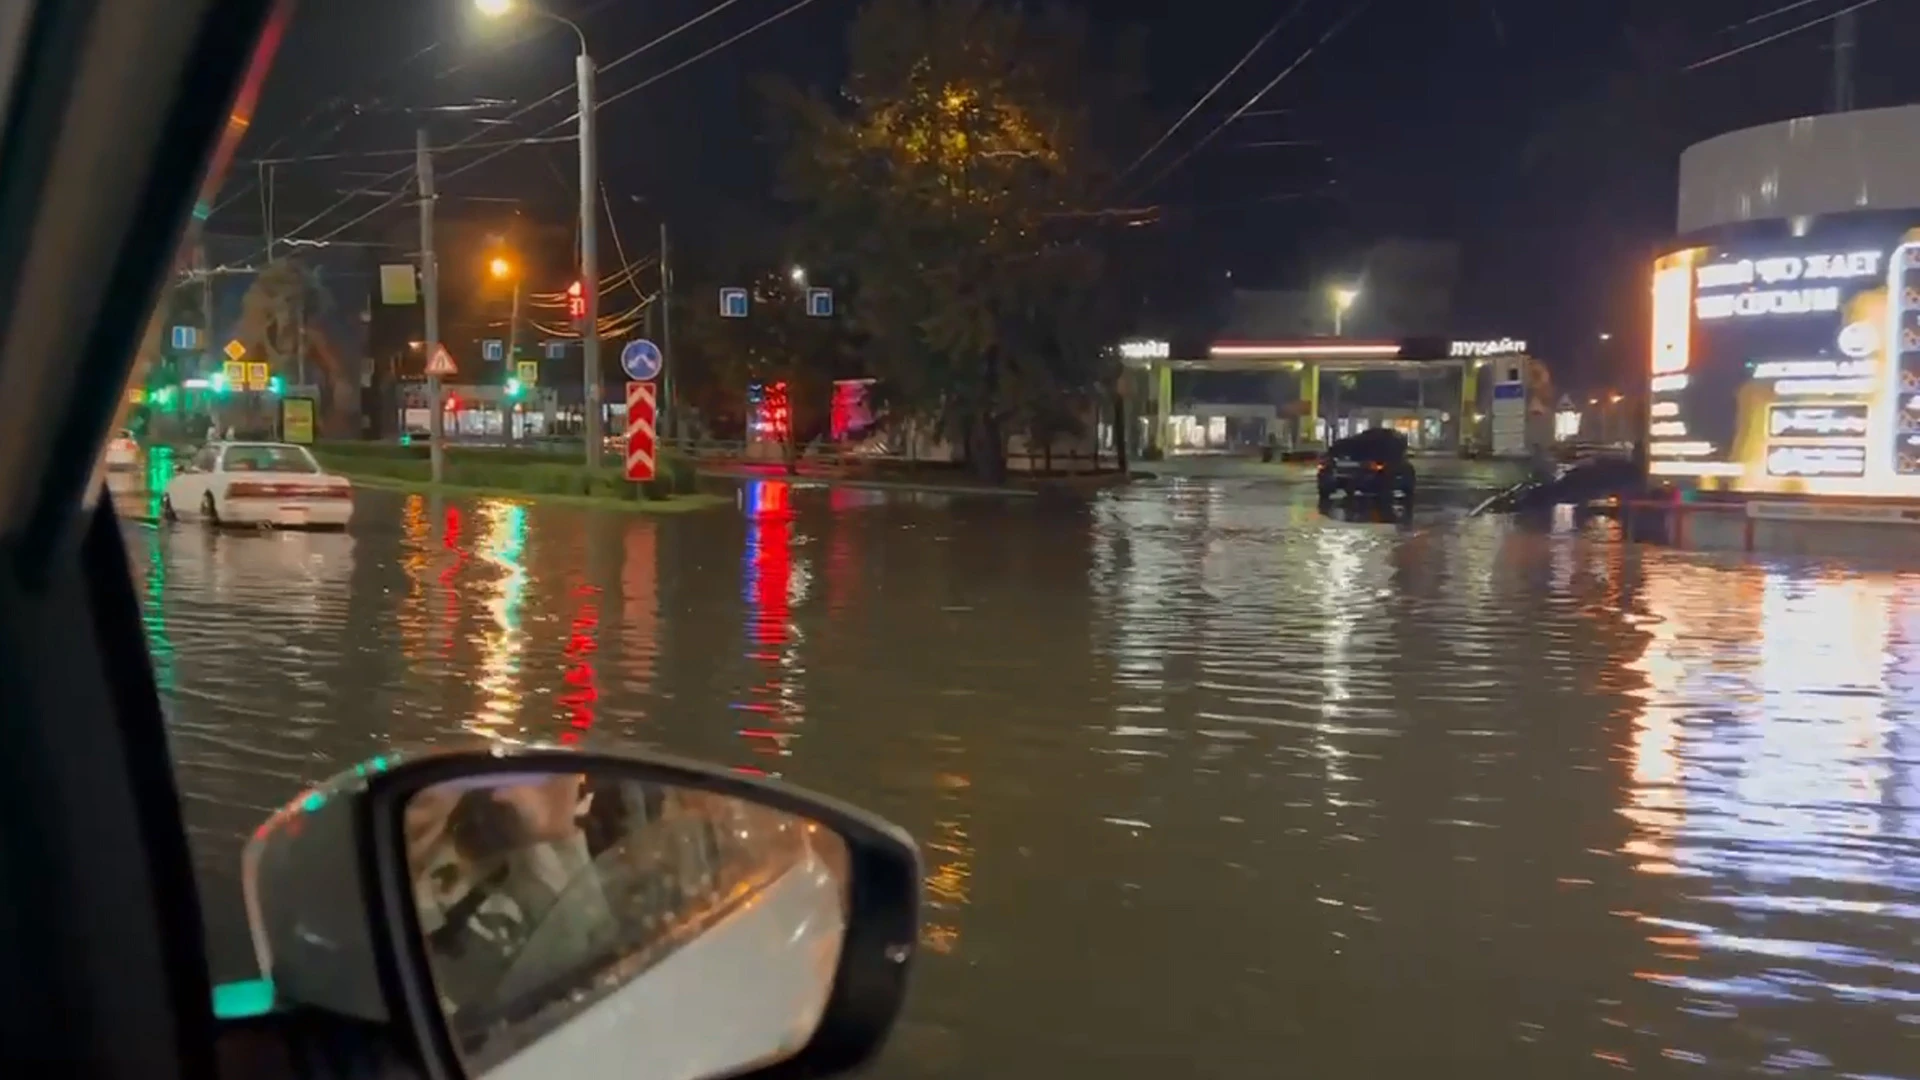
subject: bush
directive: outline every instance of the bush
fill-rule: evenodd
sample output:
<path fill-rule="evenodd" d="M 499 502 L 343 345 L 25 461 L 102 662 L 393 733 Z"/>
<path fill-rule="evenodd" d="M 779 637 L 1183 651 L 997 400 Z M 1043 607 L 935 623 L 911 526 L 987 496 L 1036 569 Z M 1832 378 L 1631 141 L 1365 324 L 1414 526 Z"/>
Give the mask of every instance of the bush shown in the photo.
<path fill-rule="evenodd" d="M 594 471 L 570 455 L 543 450 L 506 447 L 453 447 L 448 447 L 444 479 L 447 484 L 540 494 L 581 495 L 607 498 L 664 500 L 697 490 L 697 472 L 692 461 L 677 453 L 662 452 L 654 479 L 638 486 L 627 481 L 621 463 L 604 464 Z M 424 443 L 402 446 L 396 443 L 346 442 L 316 444 L 314 454 L 324 467 L 344 473 L 421 483 L 430 480 L 430 450 Z"/>

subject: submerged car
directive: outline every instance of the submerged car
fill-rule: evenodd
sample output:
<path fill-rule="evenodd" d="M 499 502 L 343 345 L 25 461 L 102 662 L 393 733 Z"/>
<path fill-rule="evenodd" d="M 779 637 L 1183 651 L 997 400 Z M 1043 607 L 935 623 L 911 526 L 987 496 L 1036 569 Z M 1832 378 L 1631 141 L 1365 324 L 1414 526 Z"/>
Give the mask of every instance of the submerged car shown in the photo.
<path fill-rule="evenodd" d="M 141 463 L 141 450 L 139 444 L 130 430 L 120 428 L 106 446 L 104 462 L 109 472 L 125 472 L 137 470 Z"/>
<path fill-rule="evenodd" d="M 254 442 L 208 443 L 165 486 L 161 514 L 168 521 L 195 520 L 214 525 L 232 524 L 295 527 L 345 528 L 353 512 L 352 485 L 346 478 L 325 473 L 305 447 L 287 443 Z"/>
<path fill-rule="evenodd" d="M 1349 498 L 1412 499 L 1415 491 L 1415 471 L 1409 458 L 1407 438 L 1398 431 L 1375 427 L 1336 441 L 1321 455 L 1317 473 L 1317 490 L 1321 501 L 1330 500 L 1337 493 Z"/>

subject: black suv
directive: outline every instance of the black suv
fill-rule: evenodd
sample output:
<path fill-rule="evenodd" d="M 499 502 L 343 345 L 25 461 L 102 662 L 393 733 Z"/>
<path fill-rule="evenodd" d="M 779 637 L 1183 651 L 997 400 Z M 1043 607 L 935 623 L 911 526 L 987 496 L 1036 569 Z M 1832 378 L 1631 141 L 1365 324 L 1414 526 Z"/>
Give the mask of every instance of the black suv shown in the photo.
<path fill-rule="evenodd" d="M 1408 457 L 1408 442 L 1403 434 L 1388 428 L 1372 428 L 1335 441 L 1320 458 L 1317 475 L 1317 490 L 1321 501 L 1330 500 L 1336 492 L 1351 498 L 1367 497 L 1389 500 L 1397 497 L 1411 501 L 1415 488 L 1415 471 Z"/>

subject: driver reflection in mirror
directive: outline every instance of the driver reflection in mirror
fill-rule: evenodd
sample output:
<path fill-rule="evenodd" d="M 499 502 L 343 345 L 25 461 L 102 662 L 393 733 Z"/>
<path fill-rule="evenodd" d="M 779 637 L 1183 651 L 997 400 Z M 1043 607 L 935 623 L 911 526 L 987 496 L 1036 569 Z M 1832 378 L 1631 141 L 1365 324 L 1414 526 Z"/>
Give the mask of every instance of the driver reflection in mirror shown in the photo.
<path fill-rule="evenodd" d="M 719 793 L 609 777 L 496 774 L 431 787 L 414 794 L 406 809 L 408 855 L 427 957 L 450 1031 L 472 1077 L 505 1060 L 702 937 L 723 955 L 764 933 L 784 951 L 792 979 L 767 1015 L 769 1049 L 793 1050 L 809 1036 L 832 980 L 845 914 L 846 855 L 840 838 L 798 817 Z M 765 923 L 746 916 L 769 897 Z M 753 945 L 759 964 L 775 962 Z"/>
<path fill-rule="evenodd" d="M 465 785 L 441 785 L 419 792 L 407 806 L 406 825 L 416 904 L 440 996 L 449 1011 L 492 999 L 501 980 L 512 970 L 562 965 L 593 947 L 592 938 L 606 934 L 608 917 L 603 896 L 593 903 L 591 859 L 579 819 L 591 803 L 580 774 L 533 777 L 491 777 Z M 563 933 L 540 935 L 545 958 L 528 953 L 529 940 L 564 893 L 570 897 Z"/>

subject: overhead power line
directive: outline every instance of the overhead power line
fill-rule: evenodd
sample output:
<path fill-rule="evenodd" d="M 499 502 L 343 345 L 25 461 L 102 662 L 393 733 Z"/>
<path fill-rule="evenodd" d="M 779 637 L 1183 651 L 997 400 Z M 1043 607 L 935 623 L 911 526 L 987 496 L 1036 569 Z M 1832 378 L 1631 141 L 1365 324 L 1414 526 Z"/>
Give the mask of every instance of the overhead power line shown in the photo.
<path fill-rule="evenodd" d="M 625 97 L 654 84 L 760 30 L 812 4 L 816 0 L 796 0 L 792 4 L 691 57 L 596 103 L 595 112 Z M 450 178 L 477 167 L 511 151 L 514 147 L 504 147 L 449 171 L 443 177 Z M 556 122 L 539 134 L 543 135 L 577 122 L 577 113 Z M 382 207 L 369 212 L 357 221 L 378 212 Z"/>
<path fill-rule="evenodd" d="M 1118 185 L 1154 153 L 1228 83 L 1278 31 L 1300 14 L 1305 8 L 1308 0 L 1299 0 L 1292 8 L 1280 16 L 1229 69 L 1164 132 L 1131 163 L 1113 178 L 1112 185 Z"/>
<path fill-rule="evenodd" d="M 1372 0 L 1360 0 L 1347 8 L 1344 14 L 1315 41 L 1306 47 L 1297 58 L 1251 96 L 1239 109 L 1224 119 L 1195 144 L 1160 170 L 1137 191 L 1142 195 L 1206 146 L 1231 124 L 1256 105 L 1281 82 L 1310 58 L 1313 53 L 1333 39 L 1371 5 Z"/>
<path fill-rule="evenodd" d="M 713 6 L 599 68 L 600 73 L 608 72 L 638 57 L 736 4 L 741 0 L 720 0 Z M 501 123 L 510 122 L 574 90 L 576 85 L 570 82 L 502 117 Z M 298 235 L 333 214 L 359 194 L 351 193 L 289 231 L 288 236 Z M 318 242 L 327 240 L 397 203 L 399 198 L 388 200 L 319 237 L 311 238 Z M 372 181 L 362 190 L 375 189 L 399 177 L 410 175 L 412 170 L 409 165 Z M 464 138 L 435 149 L 436 154 L 477 140 L 483 132 L 477 132 Z M 539 135 L 549 134 L 555 128 L 550 128 Z"/>
<path fill-rule="evenodd" d="M 395 147 L 377 150 L 349 151 L 321 154 L 308 154 L 290 158 L 258 158 L 249 163 L 260 165 L 286 165 L 312 161 L 347 160 L 382 157 L 411 158 L 417 154 L 417 148 L 411 147 L 401 148 Z M 442 148 L 435 153 L 463 150 L 495 149 L 504 146 L 513 146 L 547 144 L 565 144 L 575 142 L 577 136 L 567 134 L 554 136 L 488 140 L 477 142 L 463 142 Z M 367 194 L 386 194 L 382 191 L 367 190 Z M 363 189 L 352 189 L 348 194 L 360 193 Z M 381 179 L 388 179 L 392 174 L 384 174 Z"/>
<path fill-rule="evenodd" d="M 1682 70 L 1689 72 L 1699 70 L 1784 38 L 1821 25 L 1871 6 L 1880 0 L 1858 0 L 1853 4 L 1759 39 L 1724 51 L 1689 65 Z"/>

